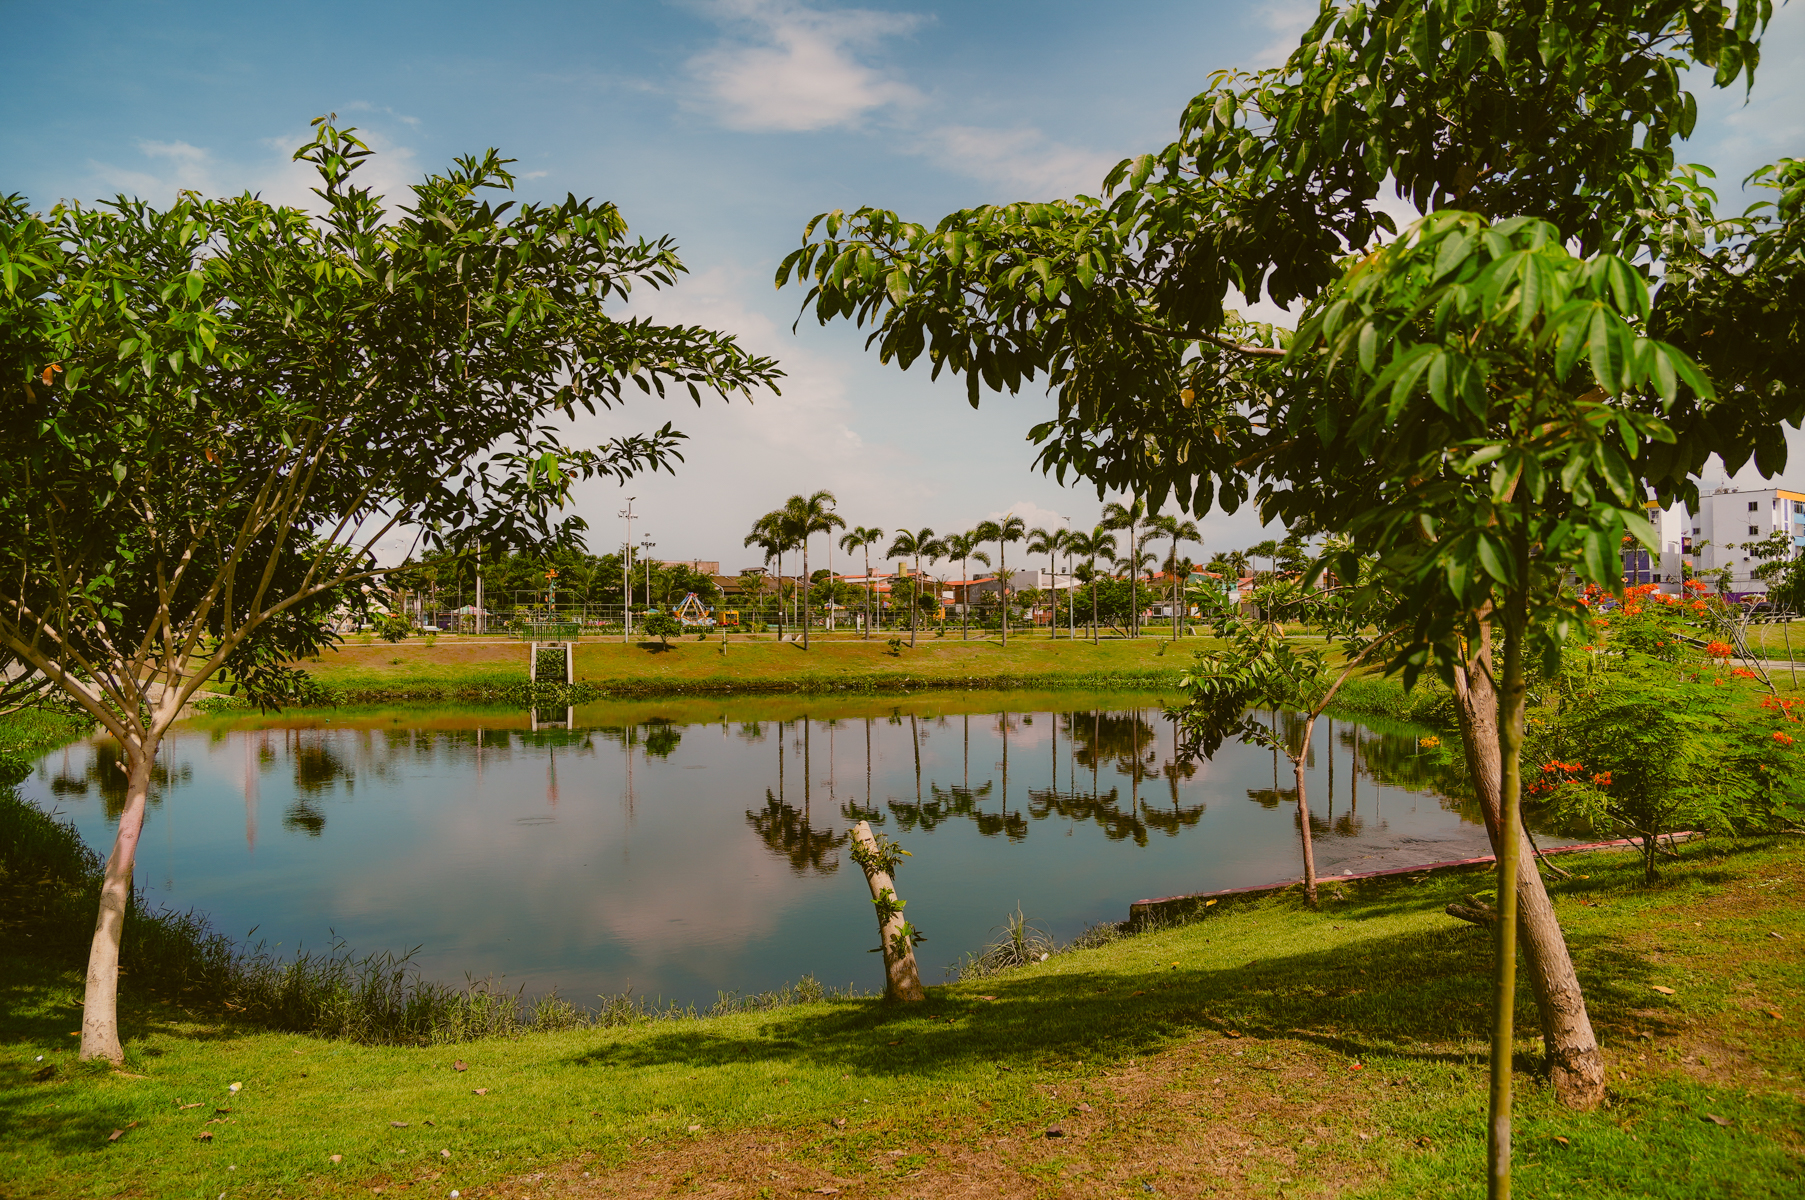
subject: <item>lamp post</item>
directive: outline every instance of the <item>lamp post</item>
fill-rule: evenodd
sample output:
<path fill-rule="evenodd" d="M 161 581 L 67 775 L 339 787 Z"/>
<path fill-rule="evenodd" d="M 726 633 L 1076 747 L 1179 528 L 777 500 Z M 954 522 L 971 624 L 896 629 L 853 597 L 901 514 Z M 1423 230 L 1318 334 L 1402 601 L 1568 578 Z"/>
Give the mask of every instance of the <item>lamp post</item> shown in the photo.
<path fill-rule="evenodd" d="M 655 542 L 647 538 L 641 540 L 640 545 L 644 554 L 644 559 L 646 578 L 647 603 L 649 609 L 651 605 L 651 562 L 650 552 L 655 546 Z"/>
<path fill-rule="evenodd" d="M 627 530 L 626 540 L 623 544 L 623 613 L 624 619 L 623 644 L 631 644 L 631 587 L 630 583 L 633 515 L 631 507 L 636 497 L 629 497 L 627 508 L 618 514 L 625 519 Z"/>

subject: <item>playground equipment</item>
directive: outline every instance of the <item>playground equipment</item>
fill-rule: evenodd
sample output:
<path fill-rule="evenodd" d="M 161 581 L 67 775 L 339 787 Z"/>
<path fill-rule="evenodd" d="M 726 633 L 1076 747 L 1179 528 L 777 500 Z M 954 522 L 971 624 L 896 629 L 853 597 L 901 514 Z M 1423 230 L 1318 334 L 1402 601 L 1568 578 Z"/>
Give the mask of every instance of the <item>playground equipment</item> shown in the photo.
<path fill-rule="evenodd" d="M 685 627 L 702 628 L 712 627 L 715 623 L 709 609 L 703 605 L 695 593 L 689 592 L 676 608 L 675 614 Z"/>

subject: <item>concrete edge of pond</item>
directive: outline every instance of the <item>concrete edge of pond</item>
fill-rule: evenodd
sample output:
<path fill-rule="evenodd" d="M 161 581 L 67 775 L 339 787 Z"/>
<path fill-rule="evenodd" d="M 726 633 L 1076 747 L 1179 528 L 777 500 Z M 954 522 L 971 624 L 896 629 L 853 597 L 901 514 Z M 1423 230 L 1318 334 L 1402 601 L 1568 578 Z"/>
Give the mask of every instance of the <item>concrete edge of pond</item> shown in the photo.
<path fill-rule="evenodd" d="M 1178 915 L 1204 907 L 1215 900 L 1279 891 L 1302 885 L 1303 879 L 1299 878 L 1265 884 L 1138 900 L 1130 905 L 1129 925 L 1136 925 L 1153 915 Z M 1319 876 L 1319 884 L 1344 882 L 1424 873 L 1437 870 L 1495 864 L 1494 854 L 1365 872 Z M 1539 852 L 1542 857 L 1569 853 L 1624 849 L 1641 846 L 1641 839 L 1627 838 L 1606 841 L 1557 846 Z M 1663 837 L 1670 844 L 1690 841 L 1705 835 L 1696 831 L 1681 831 Z"/>

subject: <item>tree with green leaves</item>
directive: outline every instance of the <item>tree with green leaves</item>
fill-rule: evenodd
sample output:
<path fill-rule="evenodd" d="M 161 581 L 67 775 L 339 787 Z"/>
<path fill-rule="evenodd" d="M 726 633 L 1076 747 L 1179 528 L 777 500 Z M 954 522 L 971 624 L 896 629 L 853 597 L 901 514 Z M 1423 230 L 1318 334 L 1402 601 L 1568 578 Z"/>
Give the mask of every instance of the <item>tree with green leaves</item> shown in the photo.
<path fill-rule="evenodd" d="M 565 445 L 558 431 L 577 411 L 616 406 L 626 389 L 724 395 L 772 386 L 779 372 L 719 332 L 611 317 L 606 307 L 636 286 L 667 287 L 684 269 L 669 241 L 632 241 L 613 206 L 572 198 L 554 205 L 494 201 L 514 187 L 507 161 L 492 150 L 414 185 L 405 205 L 389 208 L 355 178 L 369 151 L 353 132 L 323 118 L 295 157 L 318 170 L 316 214 L 268 205 L 252 195 L 213 201 L 187 192 L 167 210 L 122 197 L 93 208 L 65 204 L 35 216 L 17 196 L 0 202 L 0 393 L 12 418 L 0 425 L 0 507 L 7 531 L 0 599 L 0 645 L 101 724 L 119 745 L 127 797 L 104 876 L 84 995 L 82 1057 L 121 1060 L 116 1001 L 120 937 L 158 744 L 187 701 L 222 669 L 258 703 L 279 704 L 297 685 L 292 660 L 325 644 L 328 613 L 383 577 L 373 549 L 394 530 L 411 528 L 426 549 L 482 543 L 501 549 L 577 544 L 584 523 L 558 513 L 577 479 L 625 477 L 675 462 L 680 434 L 668 427 L 591 450 Z"/>
<path fill-rule="evenodd" d="M 986 521 L 980 524 L 976 531 L 981 540 L 994 542 L 998 545 L 999 553 L 996 575 L 998 585 L 996 594 L 998 600 L 1001 622 L 1001 640 L 1004 647 L 1008 645 L 1009 593 L 1009 581 L 1011 576 L 1006 565 L 1006 546 L 1011 542 L 1022 541 L 1026 536 L 1025 520 L 1013 514 L 1007 514 L 999 521 Z"/>
<path fill-rule="evenodd" d="M 784 553 L 792 547 L 789 531 L 779 511 L 773 511 L 765 514 L 755 521 L 750 532 L 743 538 L 743 546 L 760 548 L 766 565 L 775 560 L 777 565 L 777 614 L 780 631 L 784 622 L 784 612 L 782 600 L 782 561 Z"/>
<path fill-rule="evenodd" d="M 1061 527 L 1049 531 L 1038 526 L 1028 531 L 1027 553 L 1046 553 L 1049 558 L 1049 582 L 1048 595 L 1051 601 L 1050 638 L 1056 639 L 1058 634 L 1057 611 L 1057 555 L 1064 547 L 1069 532 Z"/>
<path fill-rule="evenodd" d="M 875 593 L 870 567 L 870 547 L 884 539 L 885 531 L 878 527 L 861 527 L 854 525 L 840 540 L 841 547 L 849 553 L 859 550 L 864 551 L 865 581 L 863 588 L 864 610 L 865 614 L 863 635 L 866 640 L 870 638 L 873 618 L 872 609 L 872 598 Z"/>
<path fill-rule="evenodd" d="M 966 532 L 950 535 L 942 539 L 948 558 L 961 561 L 961 576 L 963 581 L 961 595 L 961 618 L 962 640 L 969 640 L 970 584 L 969 561 L 975 559 L 988 566 L 990 562 L 989 556 L 980 549 L 981 539 L 977 531 Z"/>
<path fill-rule="evenodd" d="M 1512 1035 L 1521 847 L 1522 750 L 1530 657 L 1556 661 L 1562 640 L 1583 612 L 1564 581 L 1569 577 L 1621 589 L 1620 548 L 1626 535 L 1654 548 L 1656 535 L 1642 512 L 1646 493 L 1633 464 L 1677 436 L 1667 418 L 1683 389 L 1704 404 L 1712 387 L 1686 353 L 1644 334 L 1651 307 L 1648 284 L 1630 262 L 1611 253 L 1578 258 L 1551 223 L 1519 217 L 1495 222 L 1449 210 L 1423 219 L 1392 243 L 1355 262 L 1301 326 L 1286 361 L 1296 372 L 1267 414 L 1270 439 L 1313 435 L 1275 451 L 1274 475 L 1315 480 L 1309 494 L 1264 484 L 1262 510 L 1297 528 L 1342 527 L 1350 540 L 1332 567 L 1340 578 L 1356 577 L 1359 554 L 1375 560 L 1411 624 L 1393 663 L 1408 683 L 1430 665 L 1460 689 L 1454 670 L 1473 661 L 1464 646 L 1480 637 L 1479 622 L 1502 629 L 1504 658 L 1497 674 L 1496 749 L 1499 758 L 1499 889 L 1489 1150 L 1494 1190 L 1508 1190 Z M 1341 397 L 1329 412 L 1322 396 Z"/>
<path fill-rule="evenodd" d="M 1096 584 L 1099 577 L 1097 566 L 1098 560 L 1113 561 L 1116 546 L 1113 532 L 1099 523 L 1087 534 L 1077 530 L 1072 533 L 1069 544 L 1074 552 L 1086 560 L 1082 568 L 1085 577 L 1081 580 L 1087 587 L 1091 604 L 1091 623 L 1093 644 L 1100 642 L 1099 621 L 1099 601 Z"/>
<path fill-rule="evenodd" d="M 945 554 L 945 546 L 935 537 L 933 529 L 925 527 L 916 531 L 898 530 L 885 554 L 887 558 L 914 558 L 915 570 L 912 580 L 911 601 L 908 605 L 910 616 L 910 647 L 916 646 L 920 605 L 912 599 L 919 590 L 919 581 L 922 576 L 921 559 L 926 558 L 933 560 Z M 894 593 L 898 581 L 893 579 L 892 588 Z"/>
<path fill-rule="evenodd" d="M 803 648 L 808 650 L 810 642 L 810 598 L 808 558 L 808 540 L 814 533 L 826 533 L 831 537 L 833 529 L 846 527 L 845 520 L 832 511 L 836 500 L 831 492 L 820 490 L 808 496 L 793 495 L 779 511 L 779 521 L 793 545 L 800 545 L 803 562 L 803 605 L 802 628 Z"/>
<path fill-rule="evenodd" d="M 1114 530 L 1126 531 L 1128 535 L 1126 559 L 1117 559 L 1118 568 L 1127 560 L 1132 599 L 1129 617 L 1129 637 L 1139 637 L 1138 578 L 1142 548 L 1140 529 L 1148 518 L 1148 506 L 1144 498 L 1137 494 L 1131 497 L 1129 503 L 1112 502 L 1104 506 L 1101 518 L 1102 526 Z"/>
<path fill-rule="evenodd" d="M 1393 227 L 1374 201 L 1388 180 L 1422 209 L 1463 208 L 1493 219 L 1525 214 L 1550 221 L 1586 255 L 1603 249 L 1643 255 L 1669 269 L 1647 325 L 1722 372 L 1738 403 L 1712 403 L 1683 389 L 1667 416 L 1675 442 L 1644 444 L 1634 470 L 1666 494 L 1681 493 L 1711 451 L 1734 469 L 1752 457 L 1771 471 L 1785 450 L 1777 428 L 1802 416 L 1797 307 L 1780 303 L 1800 286 L 1782 212 L 1738 247 L 1720 241 L 1697 175 L 1675 167 L 1673 143 L 1690 132 L 1697 105 L 1684 86 L 1687 66 L 1704 64 L 1719 87 L 1754 73 L 1766 5 L 1695 6 L 1669 1 L 1521 6 L 1402 1 L 1324 7 L 1284 67 L 1251 75 L 1221 74 L 1187 108 L 1171 147 L 1121 164 L 1105 182 L 1113 197 L 971 208 L 926 227 L 874 208 L 819 217 L 778 275 L 807 283 L 816 317 L 873 322 L 879 355 L 906 367 L 925 352 L 936 371 L 964 372 L 974 405 L 984 387 L 1012 392 L 1042 376 L 1057 398 L 1058 415 L 1034 428 L 1044 470 L 1191 508 L 1235 510 L 1272 466 L 1253 456 L 1263 445 L 1255 418 L 1269 402 L 1289 335 L 1240 318 L 1225 307 L 1230 290 L 1283 303 L 1318 301 L 1341 276 L 1341 257 Z M 1557 1093 L 1572 1104 L 1596 1103 L 1603 1075 L 1551 908 L 1546 927 L 1529 945 Z M 1475 684 L 1461 692 L 1462 735 L 1482 798 L 1497 794 L 1496 722 L 1490 704 L 1490 620 L 1478 621 L 1456 673 Z M 1712 334 L 1737 327 L 1736 314 L 1770 335 L 1759 345 Z M 1519 889 L 1543 897 L 1539 879 L 1519 878 Z M 1285 482 L 1307 491 L 1315 482 L 1303 475 Z M 1797 178 L 1781 167 L 1760 178 Z"/>

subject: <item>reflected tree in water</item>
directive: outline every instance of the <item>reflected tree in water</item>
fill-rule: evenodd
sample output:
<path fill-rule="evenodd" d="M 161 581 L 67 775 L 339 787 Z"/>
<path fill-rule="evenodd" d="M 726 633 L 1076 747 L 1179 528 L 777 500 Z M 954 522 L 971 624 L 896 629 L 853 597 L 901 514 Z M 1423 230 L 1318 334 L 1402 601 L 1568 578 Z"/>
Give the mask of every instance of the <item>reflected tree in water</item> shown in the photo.
<path fill-rule="evenodd" d="M 802 811 L 785 803 L 767 788 L 765 808 L 746 811 L 746 820 L 763 843 L 774 853 L 787 860 L 792 870 L 800 876 L 811 871 L 823 875 L 835 872 L 839 865 L 837 850 L 848 842 L 850 834 L 836 834 L 832 828 L 815 828 Z"/>
<path fill-rule="evenodd" d="M 51 777 L 49 787 L 54 796 L 85 796 L 92 790 L 100 794 L 107 820 L 116 823 L 124 809 L 127 796 L 127 780 L 120 766 L 120 752 L 116 742 L 102 738 L 91 746 L 87 761 L 79 773 L 71 772 L 66 766 Z M 192 777 L 192 767 L 184 762 L 172 772 L 160 754 L 151 767 L 148 803 L 153 807 L 162 805 L 164 792 L 173 784 L 187 783 Z"/>

